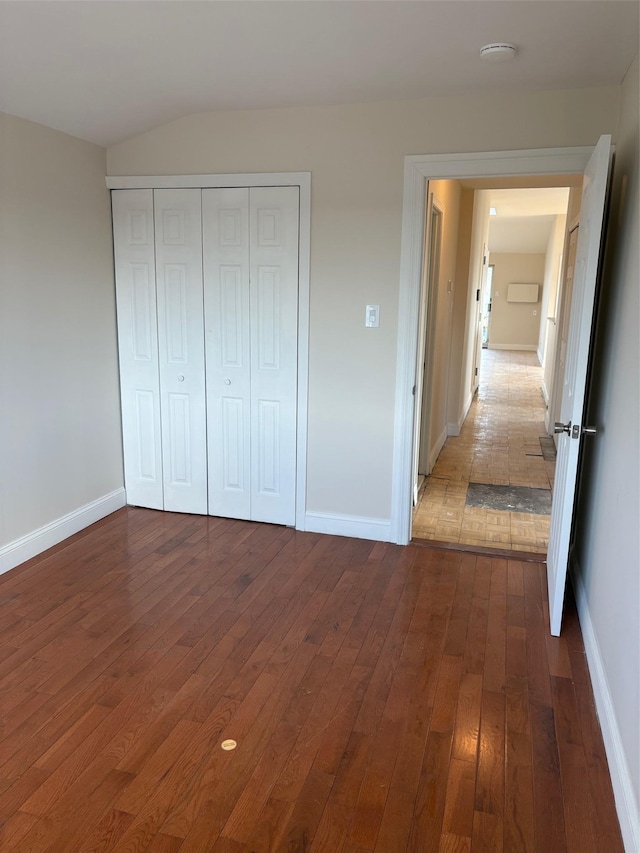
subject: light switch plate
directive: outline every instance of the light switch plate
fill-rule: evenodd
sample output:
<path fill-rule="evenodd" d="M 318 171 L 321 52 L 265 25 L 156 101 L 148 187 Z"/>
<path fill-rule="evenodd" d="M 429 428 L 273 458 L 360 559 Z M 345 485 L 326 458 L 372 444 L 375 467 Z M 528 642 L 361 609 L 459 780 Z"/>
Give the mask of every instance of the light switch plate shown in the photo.
<path fill-rule="evenodd" d="M 366 305 L 365 322 L 365 326 L 368 328 L 375 328 L 379 327 L 379 322 L 380 306 L 378 303 L 373 305 Z"/>

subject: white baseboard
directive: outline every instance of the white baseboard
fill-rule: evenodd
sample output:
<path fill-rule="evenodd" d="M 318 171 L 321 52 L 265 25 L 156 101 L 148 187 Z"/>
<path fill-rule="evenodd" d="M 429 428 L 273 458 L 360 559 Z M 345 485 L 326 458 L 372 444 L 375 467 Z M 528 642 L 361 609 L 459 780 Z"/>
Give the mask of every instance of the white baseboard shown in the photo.
<path fill-rule="evenodd" d="M 466 400 L 461 414 L 457 423 L 455 422 L 447 424 L 447 436 L 459 436 L 473 400 L 473 393 L 471 393 Z"/>
<path fill-rule="evenodd" d="M 601 728 L 610 772 L 616 807 L 625 849 L 629 853 L 640 850 L 640 811 L 634 793 L 634 788 L 619 729 L 595 630 L 590 615 L 587 598 L 578 567 L 574 561 L 570 574 L 574 591 L 596 706 Z"/>
<path fill-rule="evenodd" d="M 0 575 L 53 546 L 125 505 L 126 501 L 124 488 L 120 488 L 67 514 L 0 548 Z"/>
<path fill-rule="evenodd" d="M 305 530 L 311 532 L 367 539 L 387 542 L 391 541 L 391 519 L 381 519 L 341 515 L 319 512 L 307 511 L 305 518 Z"/>
<path fill-rule="evenodd" d="M 445 426 L 431 451 L 429 458 L 429 471 L 431 472 L 445 443 L 448 436 L 448 425 Z"/>
<path fill-rule="evenodd" d="M 524 344 L 493 344 L 489 343 L 488 349 L 492 350 L 521 351 L 537 351 L 537 345 L 535 344 L 528 345 Z"/>

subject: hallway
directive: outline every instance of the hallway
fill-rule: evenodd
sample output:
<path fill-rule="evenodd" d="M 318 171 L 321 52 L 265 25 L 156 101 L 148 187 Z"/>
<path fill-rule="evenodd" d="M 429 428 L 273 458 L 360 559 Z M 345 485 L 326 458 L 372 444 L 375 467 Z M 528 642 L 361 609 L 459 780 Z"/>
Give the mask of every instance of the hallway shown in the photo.
<path fill-rule="evenodd" d="M 527 552 L 546 553 L 549 533 L 551 497 L 555 464 L 554 442 L 545 432 L 544 422 L 545 406 L 541 391 L 542 371 L 535 352 L 483 350 L 479 387 L 459 436 L 448 438 L 429 477 L 423 483 L 413 517 L 413 538 Z"/>

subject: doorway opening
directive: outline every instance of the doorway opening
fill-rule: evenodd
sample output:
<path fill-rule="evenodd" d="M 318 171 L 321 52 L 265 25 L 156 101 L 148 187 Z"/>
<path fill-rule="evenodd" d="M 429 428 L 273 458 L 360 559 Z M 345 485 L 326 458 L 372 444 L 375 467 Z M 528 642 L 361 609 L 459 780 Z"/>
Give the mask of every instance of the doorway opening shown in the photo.
<path fill-rule="evenodd" d="M 416 407 L 413 538 L 473 547 L 547 554 L 556 448 L 548 430 L 549 391 L 554 373 L 555 306 L 562 283 L 561 273 L 570 191 L 568 187 L 475 188 L 473 181 L 431 181 L 427 213 L 421 319 L 418 334 L 418 390 L 423 387 L 422 404 Z M 450 297 L 453 280 L 459 289 L 475 290 L 475 303 L 467 313 L 463 339 L 468 339 L 473 351 L 472 396 L 469 406 L 454 396 L 461 395 L 455 384 L 456 360 L 449 357 L 454 304 L 439 304 Z M 439 206 L 440 222 L 433 226 L 433 189 L 453 204 Z M 437 380 L 446 388 L 438 397 L 427 393 Z M 436 369 L 434 350 L 443 351 Z M 474 254 L 481 260 L 479 268 L 470 260 Z M 447 227 L 442 246 L 443 216 Z M 433 434 L 440 438 L 432 444 L 428 441 Z M 424 363 L 424 383 L 419 372 Z M 490 336 L 492 313 L 495 319 Z"/>
<path fill-rule="evenodd" d="M 520 181 L 535 175 L 543 187 L 552 184 L 548 176 L 571 176 L 571 180 L 556 180 L 556 186 L 583 186 L 580 195 L 580 224 L 575 253 L 572 300 L 570 305 L 559 419 L 554 422 L 553 434 L 558 436 L 558 459 L 552 504 L 547 565 L 551 633 L 557 636 L 561 626 L 564 591 L 570 554 L 582 436 L 597 434 L 597 427 L 587 427 L 583 422 L 594 323 L 596 318 L 599 270 L 612 162 L 611 136 L 602 135 L 594 148 L 552 149 L 448 155 L 421 155 L 405 157 L 398 335 L 391 538 L 400 545 L 411 539 L 412 511 L 411 491 L 412 425 L 415 408 L 415 368 L 418 345 L 417 322 L 419 312 L 425 213 L 425 183 L 435 180 L 487 179 Z M 474 344 L 482 340 L 479 331 L 481 292 L 470 275 L 464 297 L 466 322 L 463 331 L 462 370 L 457 377 L 459 393 L 453 398 L 464 401 L 459 426 L 463 424 L 478 384 L 478 355 Z M 469 253 L 469 269 L 481 280 L 486 261 L 485 244 L 475 239 L 476 251 Z M 508 291 L 527 301 L 525 294 L 537 286 L 529 282 L 511 282 Z"/>

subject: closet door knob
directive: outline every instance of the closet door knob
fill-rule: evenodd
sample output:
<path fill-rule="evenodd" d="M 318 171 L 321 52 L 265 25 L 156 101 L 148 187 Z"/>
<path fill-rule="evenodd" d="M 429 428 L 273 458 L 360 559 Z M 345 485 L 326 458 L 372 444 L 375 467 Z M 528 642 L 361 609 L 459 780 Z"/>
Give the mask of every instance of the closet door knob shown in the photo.
<path fill-rule="evenodd" d="M 227 378 L 227 379 L 224 380 L 224 384 L 228 386 L 231 385 L 231 380 Z"/>
<path fill-rule="evenodd" d="M 180 375 L 177 377 L 179 382 L 183 382 L 184 380 L 184 375 Z"/>

